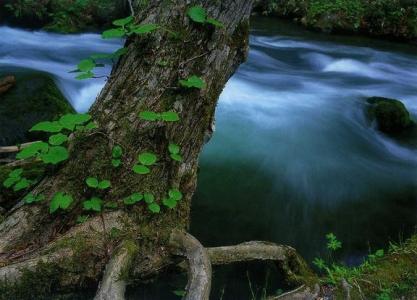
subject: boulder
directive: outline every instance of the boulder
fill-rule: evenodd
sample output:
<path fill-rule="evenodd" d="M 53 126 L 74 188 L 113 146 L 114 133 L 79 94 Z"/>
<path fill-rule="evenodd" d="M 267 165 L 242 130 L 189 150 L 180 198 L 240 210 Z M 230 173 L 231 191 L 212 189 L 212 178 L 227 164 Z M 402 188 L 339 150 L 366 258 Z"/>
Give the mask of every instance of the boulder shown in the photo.
<path fill-rule="evenodd" d="M 372 120 L 376 120 L 379 130 L 387 134 L 396 135 L 394 134 L 399 134 L 412 128 L 415 123 L 411 118 L 410 114 L 404 104 L 399 100 L 380 97 L 371 97 L 366 101 L 370 104 L 369 110 L 369 114 Z"/>
<path fill-rule="evenodd" d="M 15 86 L 6 93 L 0 95 L 0 146 L 13 145 L 26 142 L 40 138 L 41 137 L 30 133 L 27 131 L 35 124 L 41 121 L 57 119 L 62 114 L 75 112 L 73 108 L 62 94 L 51 77 L 44 73 L 23 70 L 15 71 Z M 0 73 L 0 77 L 5 76 Z"/>

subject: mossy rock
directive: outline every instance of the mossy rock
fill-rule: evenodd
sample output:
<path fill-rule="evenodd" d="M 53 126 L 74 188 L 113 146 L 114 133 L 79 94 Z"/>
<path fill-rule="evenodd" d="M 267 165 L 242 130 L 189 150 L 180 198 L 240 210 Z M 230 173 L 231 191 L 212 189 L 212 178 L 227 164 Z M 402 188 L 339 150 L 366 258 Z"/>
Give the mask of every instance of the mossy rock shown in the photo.
<path fill-rule="evenodd" d="M 12 73 L 16 78 L 16 85 L 4 94 L 0 95 L 0 146 L 9 145 L 13 145 L 34 140 L 40 137 L 30 133 L 27 131 L 35 124 L 41 121 L 57 119 L 61 115 L 74 112 L 73 108 L 59 90 L 51 77 L 44 73 L 20 70 Z M 11 74 L 0 73 L 0 77 Z"/>
<path fill-rule="evenodd" d="M 411 119 L 410 114 L 404 104 L 399 100 L 380 97 L 372 97 L 368 98 L 367 102 L 371 104 L 369 111 L 370 117 L 375 120 L 376 120 L 379 130 L 387 134 L 393 135 L 401 133 L 412 128 L 415 124 L 413 120 Z"/>

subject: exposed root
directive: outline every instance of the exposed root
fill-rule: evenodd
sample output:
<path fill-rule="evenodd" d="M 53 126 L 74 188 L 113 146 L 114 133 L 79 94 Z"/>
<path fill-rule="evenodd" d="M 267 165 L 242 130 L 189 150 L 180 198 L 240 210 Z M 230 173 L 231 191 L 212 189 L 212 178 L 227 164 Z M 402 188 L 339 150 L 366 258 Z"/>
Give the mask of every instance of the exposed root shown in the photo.
<path fill-rule="evenodd" d="M 101 282 L 97 293 L 94 299 L 97 300 L 125 300 L 124 296 L 126 288 L 126 282 L 122 275 L 123 271 L 127 273 L 134 255 L 134 250 L 135 246 L 125 243 L 117 252 L 112 258 L 107 265 L 103 278 Z"/>
<path fill-rule="evenodd" d="M 174 230 L 171 235 L 170 244 L 172 246 L 177 250 L 176 254 L 186 257 L 188 262 L 188 271 L 189 277 L 187 287 L 186 286 L 187 293 L 184 299 L 189 300 L 208 300 L 210 295 L 212 270 L 210 260 L 206 250 L 199 241 L 189 234 L 182 231 Z"/>
<path fill-rule="evenodd" d="M 317 284 L 314 288 L 314 291 L 304 285 L 303 285 L 298 288 L 283 294 L 279 295 L 280 296 L 269 297 L 268 300 L 312 300 L 319 299 L 320 288 Z"/>
<path fill-rule="evenodd" d="M 294 284 L 304 284 L 302 277 L 310 273 L 309 269 L 302 257 L 298 254 L 294 248 L 283 245 L 279 245 L 272 243 L 260 241 L 252 241 L 233 246 L 217 247 L 207 249 L 211 261 L 213 265 L 221 265 L 245 261 L 264 260 L 268 260 L 277 262 L 279 267 L 284 274 L 289 283 Z"/>
<path fill-rule="evenodd" d="M 23 270 L 34 270 L 39 263 L 55 263 L 65 257 L 70 257 L 74 253 L 69 249 L 63 249 L 53 253 L 45 255 L 38 256 L 21 262 L 5 266 L 0 268 L 0 281 L 15 282 L 21 277 Z"/>

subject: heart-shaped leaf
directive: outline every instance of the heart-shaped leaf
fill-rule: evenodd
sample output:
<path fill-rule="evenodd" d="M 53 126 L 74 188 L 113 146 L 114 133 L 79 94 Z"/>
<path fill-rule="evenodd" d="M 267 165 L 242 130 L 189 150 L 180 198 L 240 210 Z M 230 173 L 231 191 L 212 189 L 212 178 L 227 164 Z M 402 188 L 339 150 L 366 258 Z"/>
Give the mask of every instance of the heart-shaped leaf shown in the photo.
<path fill-rule="evenodd" d="M 122 28 L 117 28 L 115 29 L 111 29 L 107 30 L 102 33 L 102 37 L 103 39 L 120 38 L 124 37 L 126 35 L 126 31 Z"/>
<path fill-rule="evenodd" d="M 138 157 L 138 161 L 143 165 L 148 166 L 155 164 L 157 160 L 157 156 L 155 154 L 148 152 L 143 152 L 145 153 L 141 153 Z"/>
<path fill-rule="evenodd" d="M 170 190 L 169 190 L 168 194 L 170 198 L 175 199 L 173 200 L 178 201 L 182 199 L 183 197 L 182 193 L 177 189 L 172 189 Z"/>
<path fill-rule="evenodd" d="M 112 25 L 119 26 L 125 26 L 133 22 L 134 19 L 133 16 L 130 16 L 125 18 L 119 19 L 118 19 L 112 22 L 114 24 Z"/>
<path fill-rule="evenodd" d="M 49 164 L 53 164 L 55 165 L 59 163 L 68 159 L 69 158 L 69 154 L 67 150 L 67 149 L 61 146 L 57 146 L 53 147 L 50 147 L 48 152 L 41 155 L 41 158 L 44 163 Z"/>
<path fill-rule="evenodd" d="M 147 204 L 150 204 L 154 202 L 155 200 L 155 198 L 153 194 L 149 193 L 144 193 L 144 199 Z"/>
<path fill-rule="evenodd" d="M 49 144 L 54 146 L 58 146 L 61 145 L 67 141 L 68 141 L 68 137 L 65 135 L 61 133 L 60 133 L 53 135 L 49 137 Z"/>
<path fill-rule="evenodd" d="M 184 80 L 180 80 L 179 82 L 181 86 L 188 88 L 192 88 L 203 89 L 206 85 L 204 80 L 197 76 L 194 75 Z"/>
<path fill-rule="evenodd" d="M 133 169 L 134 172 L 141 175 L 145 175 L 150 173 L 150 169 L 147 167 L 143 165 L 139 164 L 138 164 L 134 166 Z"/>
<path fill-rule="evenodd" d="M 41 131 L 45 132 L 54 133 L 60 132 L 63 128 L 61 124 L 59 122 L 55 121 L 54 122 L 44 121 L 46 122 L 42 122 L 38 123 L 35 125 L 29 130 L 30 132 L 35 131 Z"/>
<path fill-rule="evenodd" d="M 100 198 L 94 197 L 87 201 L 85 201 L 83 202 L 83 206 L 84 210 L 91 211 L 101 212 L 102 208 L 102 201 Z"/>
<path fill-rule="evenodd" d="M 49 208 L 50 213 L 53 213 L 59 209 L 63 209 L 64 210 L 68 209 L 72 202 L 73 202 L 73 198 L 69 195 L 62 192 L 59 192 L 55 194 L 51 201 L 50 206 L 50 210 Z"/>
<path fill-rule="evenodd" d="M 148 205 L 149 210 L 153 213 L 158 214 L 156 213 L 160 213 L 160 207 L 159 205 L 155 203 L 152 203 Z"/>
<path fill-rule="evenodd" d="M 29 145 L 29 146 L 22 149 L 16 156 L 17 159 L 26 159 L 37 156 L 38 155 L 42 153 L 46 153 L 49 149 L 49 145 L 47 143 L 41 142 L 36 142 Z"/>
<path fill-rule="evenodd" d="M 99 182 L 97 178 L 90 177 L 86 179 L 86 183 L 88 187 L 93 188 L 97 188 L 99 184 Z"/>
<path fill-rule="evenodd" d="M 32 183 L 31 181 L 25 178 L 23 178 L 19 181 L 17 182 L 13 188 L 14 191 L 17 192 L 24 189 L 28 188 Z"/>
<path fill-rule="evenodd" d="M 107 189 L 111 187 L 111 182 L 108 180 L 103 180 L 102 182 L 101 180 L 98 186 L 98 189 L 105 190 L 103 189 Z"/>
<path fill-rule="evenodd" d="M 187 14 L 194 22 L 201 23 L 205 23 L 207 18 L 207 15 L 206 11 L 203 7 L 199 6 L 194 6 L 190 8 L 189 8 L 187 12 Z"/>

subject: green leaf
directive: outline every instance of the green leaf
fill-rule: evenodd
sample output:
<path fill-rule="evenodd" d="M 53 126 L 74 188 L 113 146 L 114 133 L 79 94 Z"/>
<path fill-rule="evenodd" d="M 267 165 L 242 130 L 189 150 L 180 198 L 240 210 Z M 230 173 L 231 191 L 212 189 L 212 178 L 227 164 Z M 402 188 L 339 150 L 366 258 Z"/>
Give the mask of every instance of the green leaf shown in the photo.
<path fill-rule="evenodd" d="M 79 215 L 76 221 L 78 224 L 81 224 L 87 221 L 89 217 L 90 216 L 82 215 L 80 217 Z"/>
<path fill-rule="evenodd" d="M 85 129 L 90 130 L 99 128 L 98 127 L 98 125 L 97 124 L 93 122 L 89 122 L 85 127 Z"/>
<path fill-rule="evenodd" d="M 61 124 L 60 123 L 55 121 L 54 122 L 44 121 L 46 122 L 41 122 L 35 125 L 29 130 L 30 132 L 35 131 L 41 131 L 45 132 L 54 133 L 60 132 L 63 128 Z"/>
<path fill-rule="evenodd" d="M 155 203 L 152 203 L 148 205 L 148 207 L 151 212 L 157 214 L 155 213 L 160 213 L 160 207 L 159 205 Z"/>
<path fill-rule="evenodd" d="M 113 209 L 117 209 L 118 207 L 118 203 L 116 202 L 108 202 L 104 204 L 105 208 Z"/>
<path fill-rule="evenodd" d="M 167 207 L 171 209 L 175 208 L 177 204 L 177 201 L 173 200 L 175 199 L 170 198 L 168 199 L 163 199 L 163 204 Z"/>
<path fill-rule="evenodd" d="M 139 25 L 131 28 L 131 32 L 137 34 L 144 34 L 149 33 L 159 28 L 159 26 L 155 24 L 146 24 L 142 25 Z"/>
<path fill-rule="evenodd" d="M 186 291 L 182 290 L 177 290 L 173 291 L 174 294 L 179 297 L 184 297 L 186 295 Z"/>
<path fill-rule="evenodd" d="M 116 28 L 118 29 L 113 29 L 107 30 L 102 33 L 102 38 L 105 39 L 117 38 L 121 38 L 125 36 L 126 32 L 123 28 Z"/>
<path fill-rule="evenodd" d="M 124 203 L 127 205 L 131 205 L 136 204 L 136 203 L 141 201 L 142 200 L 144 196 L 142 194 L 138 193 L 135 193 L 130 196 L 124 199 Z"/>
<path fill-rule="evenodd" d="M 99 184 L 99 182 L 97 178 L 90 177 L 86 179 L 86 183 L 88 187 L 93 188 L 97 188 Z"/>
<path fill-rule="evenodd" d="M 376 257 L 383 257 L 384 255 L 384 250 L 382 249 L 380 249 L 376 251 L 375 254 Z"/>
<path fill-rule="evenodd" d="M 47 143 L 41 142 L 35 142 L 24 148 L 16 155 L 17 160 L 18 159 L 25 159 L 39 155 L 40 153 L 44 153 L 48 151 L 49 150 L 49 146 Z"/>
<path fill-rule="evenodd" d="M 149 193 L 144 193 L 144 199 L 147 204 L 150 204 L 154 202 L 155 200 L 155 198 L 153 194 Z"/>
<path fill-rule="evenodd" d="M 107 189 L 111 187 L 111 182 L 108 180 L 104 180 L 100 182 L 98 186 L 98 189 L 105 190 L 103 189 Z"/>
<path fill-rule="evenodd" d="M 80 70 L 82 72 L 89 72 L 95 68 L 96 64 L 92 59 L 83 59 L 77 66 L 79 71 Z"/>
<path fill-rule="evenodd" d="M 11 188 L 14 184 L 21 180 L 21 178 L 19 177 L 10 177 L 5 180 L 4 179 L 3 186 L 7 188 Z"/>
<path fill-rule="evenodd" d="M 112 154 L 113 158 L 120 158 L 122 156 L 123 152 L 122 148 L 118 145 L 114 146 L 112 150 Z"/>
<path fill-rule="evenodd" d="M 121 48 L 116 51 L 112 54 L 111 58 L 115 58 L 115 59 L 119 58 L 119 57 L 124 55 L 127 54 L 128 50 L 128 49 L 124 47 L 122 48 Z"/>
<path fill-rule="evenodd" d="M 160 114 L 150 111 L 144 111 L 139 113 L 139 117 L 144 120 L 149 121 L 156 121 L 160 119 L 161 118 Z"/>
<path fill-rule="evenodd" d="M 183 160 L 182 156 L 178 154 L 171 154 L 170 157 L 174 160 L 180 162 L 184 161 Z"/>
<path fill-rule="evenodd" d="M 63 209 L 64 210 L 68 209 L 72 202 L 73 202 L 73 198 L 69 195 L 62 192 L 59 192 L 55 194 L 51 201 L 50 206 L 50 210 L 49 208 L 50 213 L 53 213 L 59 209 Z"/>
<path fill-rule="evenodd" d="M 103 202 L 100 198 L 96 197 L 94 197 L 87 201 L 85 201 L 83 202 L 83 206 L 84 210 L 91 211 L 101 212 L 102 208 L 102 202 Z"/>
<path fill-rule="evenodd" d="M 111 162 L 114 167 L 117 168 L 121 165 L 122 161 L 119 159 L 112 159 L 112 160 Z"/>
<path fill-rule="evenodd" d="M 171 143 L 170 145 L 169 143 L 168 149 L 171 154 L 179 154 L 180 150 L 180 146 L 176 144 Z"/>
<path fill-rule="evenodd" d="M 138 174 L 145 175 L 150 173 L 150 169 L 147 167 L 143 165 L 138 164 L 133 167 L 133 171 Z"/>
<path fill-rule="evenodd" d="M 28 188 L 31 184 L 32 182 L 25 178 L 21 178 L 23 179 L 20 179 L 20 181 L 16 183 L 13 189 L 15 192 Z"/>
<path fill-rule="evenodd" d="M 326 265 L 323 259 L 319 258 L 315 258 L 313 261 L 313 263 L 317 268 L 321 270 L 325 268 L 326 266 Z"/>
<path fill-rule="evenodd" d="M 69 130 L 73 131 L 76 125 L 81 125 L 87 122 L 91 119 L 91 116 L 88 114 L 66 114 L 59 119 L 59 122 L 62 126 L 63 127 Z"/>
<path fill-rule="evenodd" d="M 145 153 L 141 153 L 138 157 L 138 161 L 143 165 L 148 166 L 155 164 L 157 160 L 157 156 L 155 154 L 148 152 L 143 152 Z"/>
<path fill-rule="evenodd" d="M 181 86 L 188 88 L 192 88 L 203 89 L 206 85 L 204 80 L 197 76 L 194 75 L 184 80 L 180 80 L 179 82 Z"/>
<path fill-rule="evenodd" d="M 173 189 L 169 190 L 168 194 L 170 197 L 171 198 L 175 200 L 176 201 L 178 201 L 182 199 L 183 197 L 182 193 L 177 189 Z"/>
<path fill-rule="evenodd" d="M 112 25 L 118 26 L 122 26 L 122 27 L 127 25 L 133 22 L 134 19 L 133 16 L 130 16 L 125 18 L 119 19 L 118 19 L 112 22 L 114 24 Z"/>
<path fill-rule="evenodd" d="M 86 72 L 79 75 L 74 78 L 78 80 L 83 80 L 92 78 L 94 77 L 94 73 L 90 71 L 88 72 Z"/>
<path fill-rule="evenodd" d="M 161 115 L 162 120 L 164 121 L 171 122 L 175 122 L 180 120 L 179 116 L 176 112 L 172 111 L 166 111 L 168 112 L 163 112 Z"/>
<path fill-rule="evenodd" d="M 215 26 L 215 27 L 224 28 L 224 24 L 217 20 L 213 18 L 209 18 L 205 21 L 208 23 Z"/>
<path fill-rule="evenodd" d="M 61 133 L 60 133 L 53 135 L 49 137 L 49 144 L 52 145 L 57 146 L 61 145 L 67 141 L 68 141 L 68 137 L 65 135 Z"/>
<path fill-rule="evenodd" d="M 194 6 L 190 8 L 189 8 L 187 12 L 187 14 L 194 22 L 201 23 L 205 23 L 207 18 L 207 15 L 206 11 L 203 7 L 199 6 Z"/>
<path fill-rule="evenodd" d="M 26 204 L 30 204 L 42 201 L 46 198 L 45 197 L 43 194 L 35 195 L 31 193 L 27 195 L 23 199 Z"/>
<path fill-rule="evenodd" d="M 61 146 L 56 146 L 54 147 L 50 147 L 48 152 L 41 155 L 41 158 L 44 163 L 49 164 L 53 164 L 55 165 L 59 163 L 68 159 L 69 158 L 69 154 L 67 149 Z"/>
<path fill-rule="evenodd" d="M 14 170 L 8 174 L 8 177 L 13 178 L 18 178 L 22 175 L 23 171 L 23 169 L 21 168 L 19 168 Z"/>

